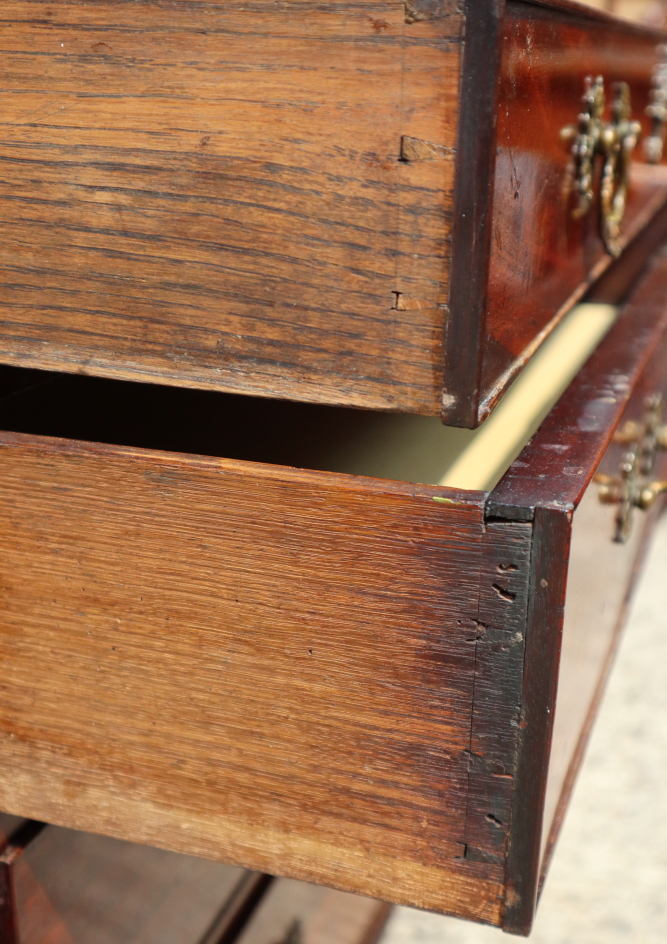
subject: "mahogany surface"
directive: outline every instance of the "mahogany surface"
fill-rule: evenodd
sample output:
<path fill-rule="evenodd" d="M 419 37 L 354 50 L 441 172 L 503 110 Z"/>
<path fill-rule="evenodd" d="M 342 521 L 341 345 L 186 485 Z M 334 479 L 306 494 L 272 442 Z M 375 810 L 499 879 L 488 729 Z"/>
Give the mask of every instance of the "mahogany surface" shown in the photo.
<path fill-rule="evenodd" d="M 641 420 L 647 395 L 667 390 L 667 306 L 666 302 L 667 256 L 661 255 L 639 285 L 620 320 L 493 493 L 486 510 L 495 516 L 534 518 L 535 571 L 530 593 L 522 715 L 523 720 L 513 822 L 508 860 L 508 903 L 504 926 L 521 934 L 530 931 L 536 897 L 558 834 L 612 659 L 639 561 L 661 503 L 647 516 L 637 510 L 630 540 L 625 544 L 613 543 L 615 507 L 599 504 L 597 484 L 590 482 L 595 471 L 616 475 L 625 448 L 611 438 L 623 419 Z M 659 479 L 667 468 L 663 455 L 652 477 Z"/>
<path fill-rule="evenodd" d="M 531 354 L 540 335 L 555 325 L 573 299 L 580 296 L 610 261 L 599 234 L 599 216 L 595 208 L 582 220 L 572 218 L 573 203 L 564 193 L 568 178 L 569 148 L 558 137 L 561 129 L 576 122 L 585 75 L 604 76 L 609 110 L 615 82 L 628 81 L 632 90 L 634 112 L 648 135 L 650 127 L 644 108 L 649 99 L 651 71 L 646 68 L 647 61 L 657 61 L 656 36 L 641 39 L 630 25 L 620 30 L 612 20 L 587 21 L 555 10 L 510 0 L 503 25 L 503 55 L 498 97 L 499 102 L 489 282 L 483 360 L 479 382 L 480 412 L 485 415 Z M 624 244 L 629 243 L 666 201 L 667 169 L 644 164 L 641 143 L 636 152 L 624 226 Z"/>

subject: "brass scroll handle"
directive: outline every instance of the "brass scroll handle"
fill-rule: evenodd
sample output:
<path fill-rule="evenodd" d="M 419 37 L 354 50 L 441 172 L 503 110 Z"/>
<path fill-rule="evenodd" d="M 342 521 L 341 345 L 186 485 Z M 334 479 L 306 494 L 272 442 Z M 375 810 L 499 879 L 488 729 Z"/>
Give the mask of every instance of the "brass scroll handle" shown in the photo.
<path fill-rule="evenodd" d="M 643 475 L 651 475 L 659 450 L 667 450 L 667 424 L 662 424 L 662 416 L 664 403 L 662 394 L 658 393 L 646 398 L 644 419 L 640 422 L 634 421 L 627 421 L 619 428 L 614 436 L 614 441 L 624 445 L 636 445 L 639 451 L 640 471 Z"/>
<path fill-rule="evenodd" d="M 615 521 L 614 541 L 618 543 L 626 543 L 631 533 L 634 508 L 649 510 L 661 494 L 667 493 L 667 481 L 658 481 L 650 483 L 641 483 L 639 476 L 639 460 L 636 452 L 628 452 L 620 466 L 620 475 L 616 477 L 600 474 L 596 475 L 594 480 L 600 486 L 599 501 L 605 504 L 614 504 L 619 506 Z"/>
<path fill-rule="evenodd" d="M 600 234 L 606 249 L 615 258 L 621 253 L 621 230 L 626 208 L 630 176 L 630 164 L 641 133 L 640 122 L 632 120 L 630 88 L 626 82 L 616 83 L 610 122 L 604 121 L 606 101 L 603 77 L 599 76 L 594 80 L 589 76 L 585 81 L 585 91 L 582 101 L 583 107 L 576 124 L 562 129 L 560 138 L 571 143 L 572 160 L 570 170 L 576 202 L 572 212 L 573 218 L 582 218 L 590 211 L 595 199 L 594 186 L 597 158 L 602 157 L 602 172 L 600 188 Z"/>
<path fill-rule="evenodd" d="M 659 450 L 667 450 L 667 425 L 662 424 L 663 397 L 660 392 L 646 398 L 644 405 L 644 418 L 640 421 L 627 421 L 619 428 L 614 436 L 614 441 L 630 447 L 621 463 L 618 476 L 596 475 L 594 481 L 600 486 L 599 499 L 603 504 L 615 504 L 619 505 L 615 523 L 614 541 L 625 544 L 631 532 L 633 511 L 637 508 L 644 510 L 650 509 L 660 495 L 667 492 L 667 481 L 646 481 L 643 477 L 652 474 Z"/>

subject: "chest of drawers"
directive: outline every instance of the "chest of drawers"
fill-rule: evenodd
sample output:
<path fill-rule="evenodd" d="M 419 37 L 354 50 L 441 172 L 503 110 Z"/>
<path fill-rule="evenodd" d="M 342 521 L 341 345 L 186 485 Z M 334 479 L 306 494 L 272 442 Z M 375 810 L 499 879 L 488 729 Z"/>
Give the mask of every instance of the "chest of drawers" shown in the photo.
<path fill-rule="evenodd" d="M 0 528 L 4 560 L 0 595 L 1 743 L 0 808 L 14 814 L 146 843 L 528 932 L 538 887 L 613 646 L 643 537 L 658 510 L 665 469 L 656 397 L 666 390 L 667 264 L 659 257 L 590 361 L 495 488 L 431 486 L 422 471 L 366 478 L 345 451 L 356 413 L 85 378 L 8 377 L 0 420 Z M 343 428 L 338 467 L 322 456 Z M 436 423 L 426 418 L 394 417 L 391 423 Z"/>
<path fill-rule="evenodd" d="M 5 0 L 0 33 L 4 80 L 0 106 L 0 363 L 442 417 L 451 425 L 476 427 L 582 290 L 667 199 L 667 174 L 655 145 L 651 165 L 637 136 L 663 133 L 646 112 L 660 78 L 662 33 L 629 25 L 564 0 L 363 0 L 331 6 L 308 2 L 108 2 Z M 606 107 L 596 86 L 587 105 L 581 105 L 587 77 L 604 80 Z M 604 227 L 600 224 L 603 164 L 610 184 Z M 627 83 L 633 104 L 627 113 L 616 83 Z M 633 156 L 625 201 L 625 156 Z M 582 106 L 592 120 L 580 124 Z"/>

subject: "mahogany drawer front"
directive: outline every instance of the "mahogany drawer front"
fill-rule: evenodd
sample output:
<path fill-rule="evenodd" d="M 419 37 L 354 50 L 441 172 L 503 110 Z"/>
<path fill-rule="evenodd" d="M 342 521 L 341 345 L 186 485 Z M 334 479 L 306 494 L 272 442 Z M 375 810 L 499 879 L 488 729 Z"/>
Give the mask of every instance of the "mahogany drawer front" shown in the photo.
<path fill-rule="evenodd" d="M 0 612 L 2 669 L 0 808 L 10 813 L 221 860 L 245 867 L 527 931 L 532 918 L 546 835 L 594 696 L 595 678 L 576 689 L 587 704 L 557 710 L 556 689 L 567 707 L 568 638 L 576 621 L 577 531 L 586 530 L 585 491 L 599 467 L 613 473 L 618 457 L 613 437 L 625 411 L 638 418 L 647 394 L 665 388 L 667 258 L 658 258 L 611 332 L 492 494 L 241 461 L 41 436 L 30 426 L 0 435 L 0 527 L 4 559 Z M 637 509 L 631 541 L 612 547 L 614 507 L 602 505 L 602 526 L 594 540 L 619 559 L 593 594 L 600 602 L 630 585 L 643 513 Z M 78 378 L 78 405 L 102 422 L 119 402 L 88 403 L 95 380 Z M 63 411 L 56 387 L 35 390 L 43 422 Z M 600 623 L 601 642 L 592 644 L 598 678 L 603 674 L 614 629 Z M 9 424 L 16 403 L 29 392 L 0 402 L 0 422 Z M 547 783 L 554 712 L 558 758 Z M 134 419 L 130 393 L 119 409 L 128 423 Z M 561 638 L 565 661 L 558 683 Z M 76 414 L 76 396 L 64 412 Z"/>
<path fill-rule="evenodd" d="M 258 0 L 254 5 L 216 0 L 165 7 L 161 2 L 6 0 L 0 32 L 4 69 L 0 147 L 0 361 L 11 364 L 445 417 L 448 424 L 475 427 L 584 285 L 610 261 L 598 233 L 598 209 L 576 221 L 566 190 L 571 144 L 561 141 L 561 129 L 577 122 L 586 75 L 603 75 L 609 100 L 617 80 L 630 83 L 635 117 L 650 131 L 646 110 L 663 35 L 613 20 L 563 0 L 466 0 L 367 0 L 328 7 Z M 635 235 L 667 198 L 665 166 L 650 166 L 636 149 L 623 240 Z"/>

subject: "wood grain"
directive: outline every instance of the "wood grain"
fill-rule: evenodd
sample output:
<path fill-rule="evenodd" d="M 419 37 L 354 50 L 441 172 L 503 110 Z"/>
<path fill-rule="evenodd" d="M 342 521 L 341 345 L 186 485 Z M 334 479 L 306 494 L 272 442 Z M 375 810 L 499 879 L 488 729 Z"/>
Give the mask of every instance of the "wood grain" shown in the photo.
<path fill-rule="evenodd" d="M 481 864 L 459 862 L 465 817 L 474 659 L 468 620 L 477 617 L 482 529 L 482 496 L 246 464 L 3 434 L 0 484 L 1 530 L 7 541 L 1 603 L 3 676 L 0 727 L 7 771 L 0 781 L 0 806 L 51 822 L 89 829 L 363 892 L 497 921 L 500 890 Z"/>
<path fill-rule="evenodd" d="M 0 52 L 4 63 L 0 134 L 2 360 L 13 363 L 377 408 L 437 413 L 442 377 L 442 328 L 447 294 L 461 20 L 454 0 L 445 0 L 442 16 L 406 23 L 405 4 L 396 0 L 353 0 L 332 6 L 311 2 L 161 2 L 6 0 L 0 20 Z M 402 159 L 402 139 L 428 143 L 429 157 Z"/>
<path fill-rule="evenodd" d="M 312 0 L 207 2 L 6 0 L 0 19 L 4 80 L 0 100 L 0 361 L 11 364 L 275 397 L 442 416 L 452 425 L 477 426 L 561 314 L 608 263 L 592 219 L 573 224 L 563 192 L 569 154 L 558 133 L 578 115 L 584 77 L 592 70 L 631 81 L 637 116 L 644 112 L 660 34 L 597 16 L 574 3 L 522 2 L 355 0 L 324 6 Z M 667 170 L 643 165 L 639 156 L 629 207 L 626 237 L 636 234 L 667 199 Z"/>

